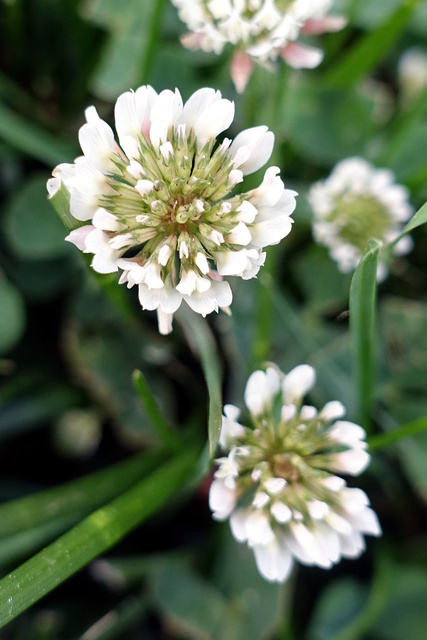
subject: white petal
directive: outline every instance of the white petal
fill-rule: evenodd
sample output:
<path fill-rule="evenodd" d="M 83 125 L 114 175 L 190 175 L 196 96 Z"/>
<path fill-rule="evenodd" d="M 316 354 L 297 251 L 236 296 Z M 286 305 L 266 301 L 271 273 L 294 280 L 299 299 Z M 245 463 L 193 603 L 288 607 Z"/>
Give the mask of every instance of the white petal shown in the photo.
<path fill-rule="evenodd" d="M 235 160 L 234 167 L 242 170 L 245 175 L 255 172 L 267 162 L 271 155 L 274 144 L 274 134 L 265 126 L 259 126 L 245 130 L 236 136 L 229 149 L 230 153 Z"/>
<path fill-rule="evenodd" d="M 285 404 L 299 404 L 306 393 L 314 386 L 316 374 L 314 369 L 308 365 L 299 365 L 285 375 L 282 387 L 283 389 L 283 399 Z"/>
<path fill-rule="evenodd" d="M 289 507 L 282 502 L 276 501 L 271 505 L 270 512 L 277 522 L 284 524 L 290 521 L 292 517 L 292 513 Z"/>
<path fill-rule="evenodd" d="M 215 139 L 219 134 L 230 126 L 234 118 L 234 103 L 225 99 L 221 99 L 212 104 L 203 111 L 197 120 L 194 127 L 198 147 L 201 148 L 208 142 Z"/>
<path fill-rule="evenodd" d="M 255 416 L 261 415 L 264 411 L 272 409 L 274 399 L 280 388 L 280 379 L 276 370 L 272 368 L 268 368 L 266 372 L 262 371 L 256 371 L 252 373 L 248 380 L 245 391 L 245 403 L 251 413 Z"/>
<path fill-rule="evenodd" d="M 98 208 L 95 213 L 92 221 L 94 226 L 101 229 L 105 231 L 118 231 L 124 227 L 118 221 L 116 216 L 112 214 L 104 208 Z"/>
<path fill-rule="evenodd" d="M 218 310 L 220 308 L 230 306 L 232 299 L 232 294 L 230 286 L 226 281 L 211 281 L 211 287 L 205 292 L 194 291 L 191 295 L 185 295 L 184 298 L 186 302 L 190 307 L 194 311 L 204 316 Z"/>
<path fill-rule="evenodd" d="M 335 420 L 344 416 L 346 412 L 346 410 L 344 406 L 341 402 L 337 401 L 329 401 L 323 408 L 319 414 L 319 418 L 320 418 L 328 422 Z"/>
<path fill-rule="evenodd" d="M 236 492 L 226 487 L 224 483 L 220 480 L 214 480 L 210 486 L 209 495 L 209 506 L 213 512 L 213 518 L 217 520 L 225 520 L 233 510 L 236 502 Z"/>
<path fill-rule="evenodd" d="M 181 115 L 177 123 L 178 124 L 184 123 L 189 128 L 195 128 L 195 124 L 207 108 L 221 99 L 221 93 L 211 88 L 203 88 L 196 91 L 186 102 Z"/>
<path fill-rule="evenodd" d="M 160 144 L 166 141 L 169 130 L 175 123 L 181 115 L 183 107 L 182 98 L 177 88 L 174 93 L 169 90 L 164 90 L 157 96 L 152 105 L 150 113 L 151 124 L 150 131 L 150 139 L 153 145 L 158 148 Z"/>
<path fill-rule="evenodd" d="M 160 306 L 161 310 L 165 313 L 174 313 L 179 307 L 183 298 L 170 283 L 166 282 L 164 288 L 154 289 L 149 289 L 146 284 L 140 284 L 139 287 L 138 294 L 140 303 L 143 309 L 154 310 Z"/>
<path fill-rule="evenodd" d="M 66 242 L 70 242 L 76 246 L 79 250 L 84 251 L 86 247 L 86 241 L 87 235 L 93 231 L 94 227 L 91 225 L 86 225 L 71 231 L 65 238 Z"/>
<path fill-rule="evenodd" d="M 243 222 L 239 222 L 226 237 L 225 240 L 228 243 L 233 244 L 237 244 L 243 246 L 247 245 L 252 241 L 251 233 L 248 228 Z"/>
<path fill-rule="evenodd" d="M 330 457 L 330 467 L 335 471 L 336 471 L 355 476 L 360 474 L 368 465 L 370 461 L 370 456 L 364 449 L 358 448 L 337 453 Z"/>
<path fill-rule="evenodd" d="M 94 166 L 102 172 L 114 171 L 115 167 L 112 158 L 117 152 L 117 146 L 114 139 L 114 135 L 112 130 L 106 122 L 97 117 L 90 120 L 90 123 L 84 124 L 79 131 L 79 139 L 80 145 L 85 156 Z"/>
<path fill-rule="evenodd" d="M 265 579 L 272 582 L 284 582 L 288 577 L 293 565 L 292 556 L 288 549 L 285 545 L 279 545 L 278 541 L 274 541 L 268 545 L 257 545 L 253 547 L 254 554 L 258 570 Z"/>

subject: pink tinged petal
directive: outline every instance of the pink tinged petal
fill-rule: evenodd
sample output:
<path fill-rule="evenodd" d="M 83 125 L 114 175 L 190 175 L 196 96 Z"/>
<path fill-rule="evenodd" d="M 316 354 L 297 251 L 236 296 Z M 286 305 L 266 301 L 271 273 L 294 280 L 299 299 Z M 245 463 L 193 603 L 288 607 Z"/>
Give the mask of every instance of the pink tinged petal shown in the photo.
<path fill-rule="evenodd" d="M 172 328 L 173 314 L 165 313 L 159 308 L 157 308 L 158 326 L 159 333 L 162 335 L 167 335 L 172 332 Z"/>
<path fill-rule="evenodd" d="M 308 365 L 299 365 L 290 371 L 285 377 L 282 384 L 283 394 L 283 399 L 285 404 L 299 404 L 306 393 L 311 390 L 315 383 L 316 374 L 314 369 Z"/>
<path fill-rule="evenodd" d="M 152 144 L 157 148 L 166 141 L 169 130 L 179 118 L 182 112 L 183 104 L 181 96 L 177 88 L 175 93 L 169 90 L 164 90 L 157 96 L 152 105 L 150 113 L 151 124 L 149 134 Z"/>
<path fill-rule="evenodd" d="M 229 128 L 234 118 L 235 107 L 233 102 L 225 99 L 220 99 L 206 108 L 197 120 L 195 124 L 194 129 L 196 135 L 198 148 L 202 148 L 207 142 L 214 140 L 223 131 Z"/>
<path fill-rule="evenodd" d="M 323 52 L 320 48 L 311 47 L 293 42 L 288 44 L 280 50 L 280 54 L 287 64 L 296 69 L 307 68 L 312 69 L 317 67 L 323 61 Z"/>
<path fill-rule="evenodd" d="M 209 506 L 213 514 L 213 518 L 216 520 L 224 520 L 229 517 L 234 508 L 236 501 L 236 492 L 228 487 L 220 480 L 214 480 L 210 486 L 209 497 Z"/>
<path fill-rule="evenodd" d="M 245 403 L 251 413 L 255 416 L 261 415 L 266 410 L 271 410 L 274 399 L 280 389 L 280 379 L 276 370 L 272 368 L 268 368 L 266 372 L 262 371 L 256 371 L 252 373 L 247 382 L 244 395 L 245 399 Z"/>
<path fill-rule="evenodd" d="M 370 460 L 370 456 L 364 449 L 359 448 L 355 449 L 352 449 L 335 454 L 330 457 L 329 467 L 336 471 L 355 476 L 364 471 L 369 464 Z"/>
<path fill-rule="evenodd" d="M 258 126 L 246 130 L 237 135 L 230 147 L 229 151 L 235 162 L 234 167 L 242 170 L 245 175 L 255 172 L 267 162 L 271 155 L 274 144 L 274 134 L 265 126 Z"/>
<path fill-rule="evenodd" d="M 253 70 L 253 64 L 249 55 L 241 51 L 237 51 L 233 56 L 230 68 L 230 72 L 232 80 L 238 93 L 243 93 L 252 74 Z"/>
<path fill-rule="evenodd" d="M 196 123 L 206 109 L 221 99 L 221 93 L 211 88 L 203 88 L 196 91 L 186 102 L 181 115 L 176 124 L 185 124 L 189 128 L 194 129 Z"/>
<path fill-rule="evenodd" d="M 281 524 L 284 524 L 288 522 L 292 519 L 292 513 L 289 507 L 280 501 L 275 501 L 270 508 L 270 512 L 274 519 Z"/>
<path fill-rule="evenodd" d="M 194 291 L 191 295 L 185 295 L 184 298 L 189 307 L 194 311 L 202 315 L 203 317 L 223 307 L 227 307 L 231 304 L 232 298 L 232 294 L 231 289 L 228 283 L 224 281 L 211 281 L 211 287 L 205 292 Z"/>
<path fill-rule="evenodd" d="M 79 139 L 80 145 L 85 156 L 94 166 L 102 172 L 114 171 L 115 165 L 112 159 L 117 153 L 118 149 L 113 132 L 109 125 L 98 117 L 89 119 L 88 123 L 83 125 L 79 131 Z"/>
<path fill-rule="evenodd" d="M 319 19 L 310 19 L 305 22 L 301 30 L 301 34 L 312 35 L 316 35 L 328 32 L 334 32 L 339 31 L 346 26 L 348 21 L 345 17 L 332 15 Z"/>
<path fill-rule="evenodd" d="M 119 137 L 120 143 L 126 154 L 130 158 L 137 156 L 133 142 L 138 136 L 142 134 L 146 137 L 148 134 L 150 123 L 150 111 L 157 94 L 151 86 L 144 86 L 139 88 L 136 92 L 127 92 L 121 95 L 117 100 L 115 107 L 115 119 L 116 129 Z"/>
<path fill-rule="evenodd" d="M 94 227 L 91 225 L 86 225 L 71 231 L 69 235 L 65 237 L 65 241 L 69 242 L 73 244 L 81 251 L 85 251 L 86 247 L 86 239 L 89 233 L 93 231 Z"/>
<path fill-rule="evenodd" d="M 271 582 L 277 582 L 282 583 L 289 577 L 293 564 L 292 556 L 287 547 L 274 541 L 268 545 L 257 545 L 253 547 L 254 554 L 257 567 L 261 575 L 267 580 Z"/>
<path fill-rule="evenodd" d="M 337 401 L 330 401 L 322 409 L 319 414 L 319 418 L 328 422 L 335 420 L 344 416 L 346 412 L 346 410 L 344 406 L 341 402 Z"/>
<path fill-rule="evenodd" d="M 117 231 L 123 229 L 123 225 L 118 221 L 116 216 L 112 214 L 104 208 L 98 208 L 95 213 L 92 221 L 94 226 L 101 229 L 105 231 Z"/>
<path fill-rule="evenodd" d="M 227 243 L 240 245 L 244 246 L 248 245 L 251 241 L 252 237 L 250 232 L 247 226 L 243 222 L 239 222 L 231 231 L 226 237 L 225 239 Z"/>

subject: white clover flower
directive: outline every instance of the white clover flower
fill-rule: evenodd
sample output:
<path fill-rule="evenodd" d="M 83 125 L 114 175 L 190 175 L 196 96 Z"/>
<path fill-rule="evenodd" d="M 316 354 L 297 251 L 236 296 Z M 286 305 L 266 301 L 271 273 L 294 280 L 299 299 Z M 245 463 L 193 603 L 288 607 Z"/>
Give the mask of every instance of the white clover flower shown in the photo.
<path fill-rule="evenodd" d="M 348 488 L 345 481 L 335 473 L 358 475 L 368 466 L 370 457 L 366 450 L 365 431 L 358 425 L 340 419 L 346 411 L 338 401 L 329 402 L 319 413 L 314 407 L 303 404 L 303 396 L 314 386 L 315 372 L 309 365 L 300 365 L 285 375 L 274 367 L 252 373 L 246 387 L 245 398 L 252 424 L 250 428 L 237 423 L 239 409 L 227 404 L 223 425 L 224 436 L 220 442 L 229 455 L 216 459 L 218 467 L 210 489 L 209 502 L 215 520 L 229 520 L 232 533 L 237 541 L 246 543 L 253 549 L 257 566 L 263 577 L 272 582 L 284 582 L 289 575 L 295 559 L 303 564 L 330 568 L 342 558 L 357 558 L 365 549 L 364 534 L 380 536 L 381 530 L 376 514 L 369 506 L 369 498 L 360 488 Z"/>
<path fill-rule="evenodd" d="M 371 237 L 383 241 L 386 245 L 396 240 L 402 230 L 403 224 L 413 215 L 413 209 L 408 200 L 409 194 L 405 187 L 394 182 L 395 176 L 389 169 L 376 169 L 363 158 L 353 157 L 344 160 L 337 164 L 331 174 L 326 180 L 315 183 L 310 189 L 308 198 L 314 214 L 313 233 L 315 240 L 328 248 L 331 258 L 337 262 L 339 270 L 344 273 L 351 272 L 357 265 Z M 394 254 L 401 255 L 408 252 L 412 247 L 412 239 L 404 236 L 393 248 Z M 380 258 L 377 276 L 378 280 L 383 280 L 387 273 L 387 265 Z"/>
<path fill-rule="evenodd" d="M 265 260 L 264 246 L 276 244 L 291 231 L 296 192 L 285 189 L 277 167 L 268 168 L 260 187 L 232 196 L 234 186 L 267 162 L 273 149 L 274 135 L 264 125 L 242 131 L 233 141 L 226 138 L 219 144 L 216 137 L 231 125 L 234 115 L 234 103 L 221 97 L 220 92 L 209 88 L 199 89 L 184 105 L 179 90 L 156 93 L 152 87 L 144 86 L 120 95 L 114 108 L 118 143 L 110 126 L 99 117 L 93 106 L 86 110 L 86 122 L 78 133 L 83 155 L 72 164 L 58 165 L 48 183 L 49 195 L 54 195 L 62 182 L 70 192 L 70 210 L 73 217 L 86 224 L 71 232 L 66 239 L 86 253 L 95 254 L 91 265 L 98 273 L 110 273 L 123 269 L 119 282 L 138 287 L 142 309 L 157 310 L 160 333 L 172 331 L 172 316 L 183 300 L 196 312 L 204 316 L 221 308 L 227 309 L 232 300 L 232 291 L 223 276 L 255 277 Z"/>
<path fill-rule="evenodd" d="M 412 104 L 417 98 L 427 87 L 427 50 L 420 47 L 411 47 L 405 51 L 399 60 L 398 65 L 398 79 L 404 103 L 408 105 Z"/>
<path fill-rule="evenodd" d="M 256 61 L 267 66 L 281 57 L 293 68 L 313 68 L 319 65 L 323 57 L 322 51 L 317 48 L 296 42 L 300 35 L 318 34 L 328 31 L 337 31 L 347 24 L 341 16 L 326 16 L 334 0 L 171 0 L 178 10 L 180 18 L 191 31 L 182 37 L 182 42 L 188 49 L 210 51 L 220 54 L 227 45 L 233 46 L 235 50 L 231 65 L 231 76 L 238 92 L 243 92 L 252 71 L 252 60 Z"/>

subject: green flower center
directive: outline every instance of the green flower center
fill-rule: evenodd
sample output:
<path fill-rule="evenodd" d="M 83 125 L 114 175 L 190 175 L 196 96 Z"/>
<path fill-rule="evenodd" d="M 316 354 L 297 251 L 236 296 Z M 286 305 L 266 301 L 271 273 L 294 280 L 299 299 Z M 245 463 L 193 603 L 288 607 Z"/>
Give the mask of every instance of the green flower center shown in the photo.
<path fill-rule="evenodd" d="M 392 219 L 386 207 L 377 199 L 370 195 L 361 195 L 355 196 L 351 194 L 347 194 L 336 198 L 334 209 L 327 219 L 336 225 L 340 237 L 345 241 L 358 248 L 363 252 L 370 238 L 383 239 L 386 233 L 392 224 Z"/>

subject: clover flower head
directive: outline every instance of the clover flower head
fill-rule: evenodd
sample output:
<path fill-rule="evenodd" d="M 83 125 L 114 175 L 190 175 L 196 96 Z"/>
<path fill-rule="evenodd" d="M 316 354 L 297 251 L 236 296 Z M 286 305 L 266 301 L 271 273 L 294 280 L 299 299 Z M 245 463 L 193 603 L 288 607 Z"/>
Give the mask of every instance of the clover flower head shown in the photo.
<path fill-rule="evenodd" d="M 220 54 L 227 45 L 234 47 L 234 54 L 231 65 L 231 76 L 238 92 L 243 92 L 252 72 L 253 60 L 268 66 L 281 57 L 293 68 L 313 68 L 319 65 L 324 55 L 320 49 L 297 42 L 300 36 L 339 30 L 347 23 L 341 16 L 326 16 L 334 0 L 171 0 L 178 10 L 180 18 L 191 31 L 181 39 L 185 47 L 195 50 L 199 49 Z"/>
<path fill-rule="evenodd" d="M 214 520 L 229 520 L 232 533 L 237 541 L 246 542 L 253 550 L 258 570 L 270 582 L 285 582 L 296 559 L 303 564 L 330 568 L 342 558 L 357 558 L 365 548 L 364 534 L 381 535 L 381 529 L 375 512 L 370 508 L 367 495 L 360 488 L 349 488 L 340 474 L 358 475 L 368 466 L 370 457 L 366 450 L 365 431 L 358 425 L 342 419 L 346 410 L 339 401 L 328 402 L 320 412 L 315 407 L 303 404 L 304 395 L 315 385 L 315 370 L 307 365 L 300 365 L 285 375 L 273 366 L 253 373 L 248 380 L 245 392 L 245 403 L 250 413 L 251 427 L 238 423 L 239 410 L 232 405 L 225 405 L 220 443 L 227 455 L 215 460 L 218 467 L 210 488 L 209 501 Z"/>
<path fill-rule="evenodd" d="M 395 183 L 394 173 L 387 169 L 377 169 L 362 158 L 353 157 L 344 160 L 337 164 L 331 174 L 326 180 L 315 183 L 310 189 L 308 198 L 314 214 L 313 233 L 315 240 L 328 248 L 331 258 L 337 262 L 339 270 L 344 273 L 352 271 L 357 265 L 370 238 L 375 238 L 387 244 L 394 242 L 402 230 L 403 225 L 413 213 L 413 209 L 408 200 L 408 190 L 403 186 Z M 394 254 L 401 255 L 408 252 L 412 247 L 412 239 L 404 236 L 393 247 Z M 377 275 L 378 280 L 383 280 L 387 273 L 387 264 L 380 259 Z"/>
<path fill-rule="evenodd" d="M 172 316 L 183 300 L 196 312 L 205 315 L 222 308 L 227 310 L 232 300 L 231 288 L 223 276 L 255 277 L 265 260 L 264 246 L 276 244 L 291 231 L 296 192 L 285 188 L 277 167 L 268 167 L 259 187 L 238 195 L 232 193 L 236 184 L 243 182 L 245 175 L 255 172 L 267 162 L 273 149 L 274 135 L 263 125 L 244 130 L 232 140 L 226 138 L 219 142 L 216 137 L 229 127 L 234 117 L 234 103 L 221 97 L 220 92 L 209 88 L 198 89 L 184 105 L 179 91 L 165 90 L 158 94 L 150 85 L 120 95 L 114 108 L 118 143 L 110 126 L 99 117 L 94 106 L 86 110 L 86 122 L 78 132 L 83 155 L 72 164 L 58 165 L 48 183 L 49 194 L 53 196 L 63 182 L 70 194 L 70 213 L 84 225 L 70 232 L 67 239 L 84 252 L 93 254 L 92 268 L 101 274 L 122 270 L 119 282 L 131 287 L 137 285 L 142 309 L 157 310 L 160 332 L 166 334 L 172 330 Z"/>

